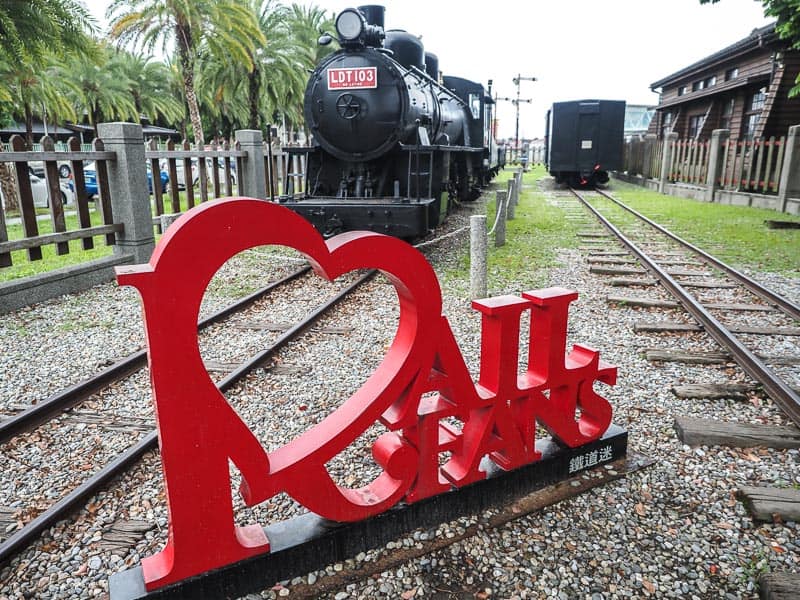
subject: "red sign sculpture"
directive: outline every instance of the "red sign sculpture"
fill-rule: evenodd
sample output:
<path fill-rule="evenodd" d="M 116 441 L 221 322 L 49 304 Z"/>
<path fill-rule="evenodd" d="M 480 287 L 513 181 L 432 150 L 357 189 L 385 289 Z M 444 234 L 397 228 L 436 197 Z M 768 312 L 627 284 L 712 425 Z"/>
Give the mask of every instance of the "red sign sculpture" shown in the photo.
<path fill-rule="evenodd" d="M 598 439 L 611 423 L 611 405 L 592 388 L 595 380 L 614 385 L 617 369 L 600 361 L 597 351 L 578 345 L 565 357 L 568 307 L 578 294 L 558 287 L 477 301 L 472 304 L 482 315 L 482 343 L 479 382 L 473 383 L 442 308 L 441 290 L 434 272 L 421 253 L 399 239 L 366 232 L 347 232 L 325 241 L 306 220 L 282 206 L 254 199 L 226 199 L 207 203 L 182 216 L 165 234 L 148 264 L 117 268 L 119 284 L 135 286 L 142 296 L 154 399 L 169 512 L 169 538 L 165 549 L 141 563 L 148 591 L 270 550 L 270 545 L 260 525 L 234 526 L 228 460 L 243 473 L 242 496 L 250 506 L 284 491 L 317 515 L 336 521 L 356 521 L 381 512 L 402 500 L 411 503 L 485 478 L 480 462 L 487 455 L 504 470 L 511 470 L 540 459 L 535 445 L 537 421 L 565 446 L 576 447 Z M 378 268 L 394 284 L 399 300 L 399 326 L 387 355 L 363 386 L 323 421 L 276 451 L 267 453 L 209 377 L 198 349 L 197 322 L 202 297 L 212 276 L 229 258 L 250 247 L 269 244 L 292 247 L 306 256 L 318 275 L 331 280 L 353 269 Z M 378 420 L 390 430 L 374 443 L 371 452 L 383 471 L 371 484 L 355 490 L 338 486 L 324 466 Z M 520 319 L 528 311 L 531 319 L 527 370 L 518 374 Z M 440 468 L 439 454 L 448 451 L 451 458 Z"/>

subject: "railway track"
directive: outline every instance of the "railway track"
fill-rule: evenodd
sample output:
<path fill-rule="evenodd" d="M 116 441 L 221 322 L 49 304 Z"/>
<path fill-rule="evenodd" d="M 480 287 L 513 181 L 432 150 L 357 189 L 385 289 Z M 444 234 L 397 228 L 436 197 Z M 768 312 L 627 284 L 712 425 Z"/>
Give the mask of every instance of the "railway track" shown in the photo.
<path fill-rule="evenodd" d="M 417 589 L 417 597 L 430 595 L 434 590 L 473 594 L 491 585 L 495 597 L 507 597 L 531 584 L 531 594 L 545 595 L 560 587 L 571 570 L 551 573 L 552 565 L 567 565 L 576 559 L 580 569 L 563 589 L 569 594 L 587 593 L 589 579 L 601 593 L 613 584 L 639 598 L 645 589 L 628 577 L 643 576 L 645 587 L 656 585 L 655 595 L 721 597 L 726 591 L 738 597 L 752 597 L 746 577 L 738 569 L 758 569 L 766 551 L 781 560 L 769 560 L 773 570 L 792 568 L 796 527 L 751 524 L 731 495 L 738 485 L 761 485 L 775 480 L 797 482 L 796 451 L 694 448 L 678 443 L 670 425 L 670 386 L 676 373 L 699 373 L 701 368 L 659 364 L 659 369 L 649 369 L 633 329 L 621 324 L 651 311 L 614 310 L 610 321 L 605 299 L 610 290 L 606 283 L 571 261 L 553 275 L 555 281 L 582 291 L 571 321 L 572 335 L 609 353 L 626 371 L 614 392 L 615 419 L 632 432 L 634 447 L 657 461 L 654 467 L 632 476 L 619 469 L 623 482 L 611 483 L 531 518 L 517 515 L 505 526 L 466 521 L 414 533 L 357 558 L 273 586 L 270 596 L 329 597 L 346 590 L 352 598 L 399 597 Z M 107 574 L 132 566 L 164 545 L 167 519 L 157 453 L 150 452 L 68 518 L 49 528 L 0 569 L 4 592 L 15 598 L 19 590 L 42 597 L 67 598 L 74 589 L 83 597 L 103 595 Z M 377 318 L 360 312 L 380 304 L 375 294 L 391 301 L 392 289 L 377 279 L 355 294 L 361 298 L 357 315 L 349 301 L 310 333 L 291 344 L 269 368 L 249 376 L 225 396 L 269 451 L 325 416 L 349 392 L 337 389 L 339 373 L 370 370 L 357 368 L 370 345 L 378 356 L 385 341 L 362 335 L 361 324 Z M 679 413 L 701 416 L 713 405 L 721 418 L 773 422 L 784 421 L 770 402 L 740 404 L 729 400 L 711 405 L 676 399 Z M 302 509 L 290 506 L 291 499 L 276 497 L 256 507 L 246 508 L 235 498 L 237 523 L 269 523 L 298 515 Z M 451 307 L 447 315 L 459 326 L 458 338 L 469 356 L 478 357 L 477 324 Z M 207 369 L 221 381 L 237 363 L 234 355 L 202 351 Z M 345 469 L 330 469 L 334 476 L 361 474 L 371 461 L 367 454 L 344 457 Z M 235 330 L 256 332 L 255 325 L 284 332 L 286 323 L 254 322 L 255 316 L 233 317 Z M 135 413 L 114 422 L 144 435 L 153 421 Z M 142 392 L 131 386 L 116 392 L 126 403 Z M 697 343 L 703 332 L 666 338 Z M 608 238 L 597 238 L 605 259 L 611 258 Z M 87 410 L 77 407 L 69 413 L 77 419 L 88 420 Z M 609 572 L 599 563 L 598 552 L 609 556 Z M 728 367 L 716 370 L 737 379 L 741 374 Z M 573 198 L 563 204 L 586 215 Z M 209 337 L 219 336 L 224 325 L 210 327 Z M 496 570 L 508 568 L 509 584 Z M 143 374 L 139 374 L 141 391 L 148 387 Z M 390 328 L 394 322 L 387 318 L 381 327 Z M 237 487 L 236 473 L 232 472 L 232 489 Z M 0 524 L 6 518 L 0 505 Z M 651 341 L 665 338 L 650 334 Z M 605 540 L 599 551 L 597 539 Z"/>
<path fill-rule="evenodd" d="M 675 252 L 668 263 L 687 263 L 687 256 L 714 271 L 713 275 L 704 275 L 705 281 L 697 281 L 692 277 L 701 274 L 680 270 L 676 273 L 630 236 L 625 234 L 615 225 L 587 198 L 587 194 L 570 190 L 578 199 L 642 266 L 645 272 L 654 278 L 695 320 L 700 328 L 716 341 L 748 375 L 760 385 L 766 393 L 794 423 L 800 425 L 800 393 L 768 363 L 780 361 L 771 356 L 756 352 L 725 321 L 724 315 L 733 312 L 748 311 L 754 315 L 778 311 L 785 316 L 783 327 L 744 327 L 743 332 L 772 332 L 778 335 L 797 335 L 796 322 L 800 317 L 800 307 L 683 239 L 602 191 L 593 192 L 595 198 L 604 198 L 604 212 L 624 211 L 668 242 L 670 248 L 679 248 L 684 257 L 674 260 Z M 735 289 L 739 297 L 744 294 L 738 290 L 746 290 L 746 295 L 755 296 L 756 303 L 717 303 L 702 299 L 699 294 L 689 292 L 690 288 L 705 290 Z M 648 246 L 658 242 L 659 252 L 664 253 L 664 243 L 648 238 Z M 629 280 L 624 283 L 643 286 L 651 281 Z"/>
<path fill-rule="evenodd" d="M 0 565 L 5 563 L 28 545 L 46 529 L 73 512 L 117 476 L 125 472 L 147 452 L 156 448 L 158 439 L 156 431 L 146 421 L 139 419 L 129 420 L 118 428 L 124 433 L 144 434 L 132 445 L 127 448 L 0 543 Z M 109 389 L 146 367 L 146 350 L 133 353 L 86 380 L 65 389 L 5 420 L 0 423 L 0 443 L 6 446 L 18 441 L 21 436 L 58 417 L 68 410 Z M 270 344 L 241 363 L 217 365 L 205 360 L 210 372 L 229 371 L 216 382 L 222 392 L 229 390 L 255 369 L 265 364 L 290 342 L 298 338 L 345 298 L 374 277 L 377 271 L 368 271 L 312 310 L 299 323 L 271 325 L 265 328 L 279 334 Z M 248 309 L 259 301 L 310 273 L 310 267 L 304 266 L 207 317 L 197 325 L 200 332 Z M 91 420 L 97 411 L 86 410 Z"/>
<path fill-rule="evenodd" d="M 31 544 L 45 530 L 85 505 L 90 498 L 142 459 L 147 452 L 156 449 L 158 438 L 151 419 L 144 419 L 139 415 L 103 418 L 90 401 L 144 371 L 148 353 L 143 349 L 131 353 L 91 377 L 63 389 L 0 421 L 0 446 L 8 447 L 25 435 L 59 418 L 83 425 L 90 423 L 138 437 L 137 441 L 120 452 L 77 486 L 73 487 L 44 510 L 31 510 L 38 514 L 4 539 L 0 530 L 0 567 Z M 296 323 L 277 323 L 255 319 L 234 323 L 233 330 L 277 335 L 263 349 L 243 361 L 215 360 L 206 356 L 201 335 L 200 345 L 206 367 L 222 393 L 230 390 L 256 369 L 270 361 L 291 342 L 299 338 L 346 298 L 375 277 L 377 271 L 368 271 L 321 304 L 310 310 L 307 315 Z M 266 298 L 307 276 L 314 277 L 309 266 L 305 265 L 276 280 L 202 319 L 198 324 L 198 333 L 203 332 L 234 319 Z M 417 244 L 419 248 L 435 247 L 439 240 L 461 232 L 463 227 L 448 234 Z M 13 511 L 3 509 L 6 513 L 6 522 L 13 523 Z M 328 333 L 339 333 L 333 327 Z M 89 401 L 87 409 L 80 407 Z"/>
<path fill-rule="evenodd" d="M 761 460 L 753 454 L 778 456 L 781 452 L 796 452 L 800 445 L 800 359 L 796 340 L 799 335 L 800 307 L 796 304 L 687 241 L 603 191 L 586 194 L 570 189 L 572 194 L 626 251 L 618 253 L 607 247 L 587 259 L 594 265 L 590 270 L 601 275 L 632 275 L 636 278 L 612 280 L 612 284 L 639 288 L 660 285 L 675 301 L 609 297 L 609 301 L 646 307 L 683 308 L 696 323 L 661 321 L 635 324 L 634 331 L 641 334 L 670 333 L 681 335 L 707 335 L 720 345 L 724 352 L 689 353 L 652 350 L 646 352 L 647 358 L 655 362 L 676 361 L 699 364 L 725 365 L 733 360 L 757 385 L 745 383 L 675 385 L 671 391 L 680 400 L 722 400 L 751 402 L 759 407 L 759 400 L 751 395 L 760 389 L 770 397 L 783 416 L 793 423 L 788 426 L 759 418 L 749 419 L 745 408 L 740 409 L 733 420 L 674 415 L 673 427 L 682 444 L 705 456 L 705 447 L 718 447 L 720 452 L 740 451 L 751 460 Z M 734 492 L 753 518 L 753 531 L 762 523 L 779 523 L 800 519 L 800 491 L 774 480 L 755 485 L 741 485 Z M 791 568 L 760 577 L 761 597 L 780 597 L 787 590 L 795 590 L 800 577 Z M 708 294 L 734 297 L 738 303 L 720 302 Z M 699 267 L 709 272 L 674 269 L 688 265 Z M 605 262 L 623 267 L 600 267 Z M 595 239 L 608 245 L 604 236 Z M 634 259 L 621 258 L 630 254 Z"/>

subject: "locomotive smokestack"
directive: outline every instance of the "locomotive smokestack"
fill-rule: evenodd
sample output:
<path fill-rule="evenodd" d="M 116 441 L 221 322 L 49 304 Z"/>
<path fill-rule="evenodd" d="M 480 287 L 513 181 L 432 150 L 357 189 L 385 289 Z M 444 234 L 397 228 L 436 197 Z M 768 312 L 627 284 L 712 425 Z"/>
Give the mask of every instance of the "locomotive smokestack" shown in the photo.
<path fill-rule="evenodd" d="M 384 30 L 385 7 L 380 5 L 364 5 L 357 8 L 364 16 L 368 24 L 376 26 Z"/>

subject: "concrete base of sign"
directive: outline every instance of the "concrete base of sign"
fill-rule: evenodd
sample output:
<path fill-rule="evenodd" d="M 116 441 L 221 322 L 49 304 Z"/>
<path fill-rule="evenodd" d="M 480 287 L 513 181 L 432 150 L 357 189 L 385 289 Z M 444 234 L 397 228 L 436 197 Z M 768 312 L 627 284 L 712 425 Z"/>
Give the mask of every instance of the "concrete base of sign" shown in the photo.
<path fill-rule="evenodd" d="M 289 579 L 352 557 L 363 551 L 378 547 L 419 527 L 428 527 L 494 507 L 500 507 L 521 496 L 570 477 L 583 470 L 608 463 L 624 457 L 627 451 L 627 431 L 613 424 L 601 439 L 577 448 L 564 448 L 549 439 L 537 441 L 537 450 L 543 454 L 541 460 L 509 472 L 503 471 L 485 458 L 487 479 L 410 505 L 401 504 L 368 520 L 351 523 L 334 523 L 310 513 L 265 527 L 272 551 L 148 593 L 145 589 L 141 566 L 110 576 L 109 587 L 111 600 L 162 599 L 214 599 L 240 596 L 270 587 L 278 581 Z"/>

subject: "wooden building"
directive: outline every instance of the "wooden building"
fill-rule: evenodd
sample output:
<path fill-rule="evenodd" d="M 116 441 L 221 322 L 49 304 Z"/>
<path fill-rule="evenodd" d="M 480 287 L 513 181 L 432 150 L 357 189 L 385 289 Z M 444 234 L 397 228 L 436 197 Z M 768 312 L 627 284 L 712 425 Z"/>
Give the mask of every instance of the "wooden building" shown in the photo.
<path fill-rule="evenodd" d="M 800 52 L 788 50 L 788 43 L 779 39 L 773 24 L 755 30 L 747 37 L 697 62 L 651 84 L 653 91 L 660 92 L 660 101 L 648 130 L 660 138 L 671 132 L 677 133 L 679 138 L 685 140 L 706 140 L 714 129 L 729 129 L 733 140 L 740 140 L 785 135 L 789 127 L 800 123 L 800 97 L 789 99 L 788 94 L 800 70 Z"/>

